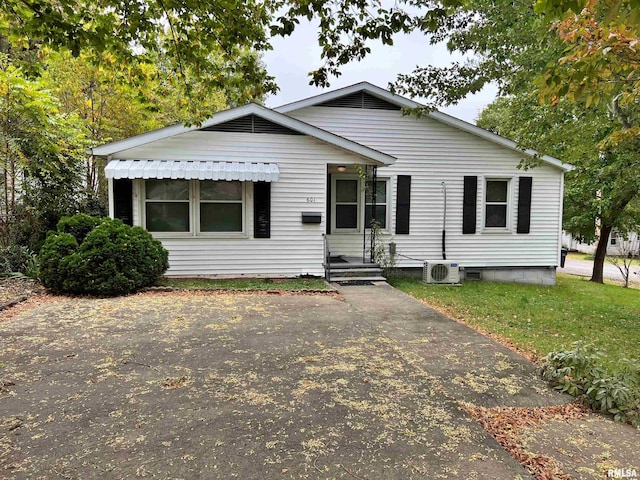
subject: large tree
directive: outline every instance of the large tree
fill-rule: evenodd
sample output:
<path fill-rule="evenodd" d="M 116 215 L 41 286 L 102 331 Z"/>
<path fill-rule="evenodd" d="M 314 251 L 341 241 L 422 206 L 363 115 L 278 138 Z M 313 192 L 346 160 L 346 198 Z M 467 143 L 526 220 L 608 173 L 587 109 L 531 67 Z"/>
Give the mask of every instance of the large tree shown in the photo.
<path fill-rule="evenodd" d="M 272 3 L 253 0 L 227 0 L 211 2 L 188 0 L 105 0 L 98 2 L 90 0 L 5 0 L 0 9 L 0 34 L 10 42 L 14 50 L 31 51 L 44 45 L 60 50 L 68 50 L 77 56 L 84 50 L 91 50 L 99 54 L 108 53 L 123 65 L 138 64 L 141 60 L 165 57 L 172 68 L 173 80 L 186 99 L 198 99 L 200 94 L 193 82 L 194 78 L 209 91 L 223 91 L 229 93 L 228 103 L 233 104 L 249 101 L 275 91 L 276 87 L 257 55 L 248 53 L 259 53 L 269 48 L 267 28 L 272 16 Z M 213 105 L 210 111 L 201 111 L 200 118 L 216 111 Z"/>
<path fill-rule="evenodd" d="M 81 200 L 81 166 L 83 161 L 86 138 L 81 124 L 75 115 L 66 115 L 59 111 L 57 100 L 41 79 L 28 79 L 22 70 L 11 63 L 6 55 L 0 55 L 0 169 L 2 179 L 0 201 L 0 245 L 5 246 L 12 243 L 25 244 L 37 248 L 44 232 L 53 227 L 61 215 L 75 213 Z"/>

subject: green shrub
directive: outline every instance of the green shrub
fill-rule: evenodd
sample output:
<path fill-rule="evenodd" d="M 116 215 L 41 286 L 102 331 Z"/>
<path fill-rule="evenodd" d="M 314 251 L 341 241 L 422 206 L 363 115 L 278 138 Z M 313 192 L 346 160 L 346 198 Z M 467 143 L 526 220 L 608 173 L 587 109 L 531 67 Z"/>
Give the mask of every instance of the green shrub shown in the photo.
<path fill-rule="evenodd" d="M 98 225 L 87 234 L 84 233 L 91 220 L 72 217 L 60 222 L 58 233 L 50 232 L 41 251 L 41 281 L 48 288 L 60 292 L 109 296 L 130 293 L 144 286 L 153 284 L 168 268 L 168 252 L 163 248 L 161 243 L 140 227 L 130 227 L 117 220 L 106 218 L 98 221 Z M 84 240 L 78 242 L 73 235 L 62 230 L 72 231 Z"/>
<path fill-rule="evenodd" d="M 101 223 L 101 219 L 84 214 L 77 214 L 75 215 L 61 218 L 57 225 L 57 229 L 59 233 L 67 233 L 72 235 L 80 245 L 88 234 Z"/>
<path fill-rule="evenodd" d="M 63 283 L 68 274 L 62 267 L 62 260 L 75 252 L 78 248 L 78 244 L 75 238 L 71 235 L 67 233 L 58 233 L 51 231 L 48 234 L 39 254 L 40 270 L 40 280 L 42 284 L 54 291 L 59 292 L 63 291 Z"/>
<path fill-rule="evenodd" d="M 574 342 L 574 350 L 550 352 L 543 360 L 542 377 L 550 383 L 555 389 L 581 398 L 590 406 L 596 410 L 613 415 L 616 421 L 628 422 L 635 426 L 640 426 L 640 365 L 637 361 L 629 360 L 623 360 L 619 371 L 613 373 L 603 366 L 602 358 L 604 354 L 592 346 L 579 342 Z"/>

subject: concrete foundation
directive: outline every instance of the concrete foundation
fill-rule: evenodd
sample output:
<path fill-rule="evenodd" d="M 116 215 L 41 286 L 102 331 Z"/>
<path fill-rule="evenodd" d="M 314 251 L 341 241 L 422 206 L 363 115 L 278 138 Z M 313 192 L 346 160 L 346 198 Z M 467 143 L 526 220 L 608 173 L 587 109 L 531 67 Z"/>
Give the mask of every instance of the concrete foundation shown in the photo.
<path fill-rule="evenodd" d="M 468 269 L 462 273 L 463 280 L 478 279 L 488 281 L 531 284 L 551 286 L 556 285 L 556 270 L 552 267 L 515 267 L 511 268 L 484 268 Z"/>
<path fill-rule="evenodd" d="M 556 271 L 555 267 L 505 267 L 499 268 L 477 267 L 471 267 L 466 269 L 462 267 L 460 273 L 462 282 L 469 281 L 477 281 L 479 280 L 512 283 L 534 284 L 539 285 L 552 286 L 556 284 Z M 394 270 L 393 275 L 398 276 L 414 278 L 422 278 L 422 268 L 403 268 Z"/>

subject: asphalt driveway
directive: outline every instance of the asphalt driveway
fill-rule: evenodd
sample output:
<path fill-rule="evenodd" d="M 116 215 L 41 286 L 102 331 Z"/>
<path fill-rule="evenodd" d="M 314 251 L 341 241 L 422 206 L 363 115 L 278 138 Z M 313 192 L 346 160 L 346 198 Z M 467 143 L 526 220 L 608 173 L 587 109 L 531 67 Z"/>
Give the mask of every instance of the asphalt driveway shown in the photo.
<path fill-rule="evenodd" d="M 150 293 L 115 299 L 54 298 L 0 323 L 0 477 L 81 479 L 102 478 L 266 479 L 281 478 L 409 479 L 414 478 L 530 478 L 526 471 L 461 408 L 461 401 L 483 406 L 532 406 L 564 403 L 568 399 L 551 391 L 537 379 L 533 364 L 462 325 L 452 321 L 387 286 L 342 288 L 343 298 L 332 295 L 268 295 L 169 293 Z"/>

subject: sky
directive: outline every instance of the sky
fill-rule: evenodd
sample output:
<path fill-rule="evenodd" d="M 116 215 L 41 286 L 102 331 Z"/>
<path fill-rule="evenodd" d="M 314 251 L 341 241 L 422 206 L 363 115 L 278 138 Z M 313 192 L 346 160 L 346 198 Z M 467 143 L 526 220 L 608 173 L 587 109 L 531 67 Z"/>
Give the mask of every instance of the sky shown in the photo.
<path fill-rule="evenodd" d="M 394 46 L 387 46 L 380 43 L 371 43 L 371 54 L 362 61 L 351 63 L 342 68 L 342 76 L 330 79 L 331 87 L 326 89 L 309 85 L 308 73 L 321 65 L 320 50 L 316 38 L 316 31 L 312 24 L 301 22 L 292 35 L 285 38 L 277 37 L 272 39 L 273 50 L 265 54 L 264 58 L 269 74 L 273 75 L 280 88 L 279 94 L 267 97 L 266 106 L 274 107 L 363 81 L 367 81 L 383 88 L 387 88 L 389 83 L 394 81 L 398 73 L 410 73 L 416 66 L 435 65 L 444 66 L 461 57 L 451 55 L 443 45 L 431 46 L 425 36 L 418 32 L 394 37 Z M 490 86 L 475 94 L 468 97 L 456 105 L 439 109 L 444 112 L 474 124 L 481 110 L 495 98 L 497 91 L 496 87 Z M 412 99 L 421 102 L 420 97 Z"/>

